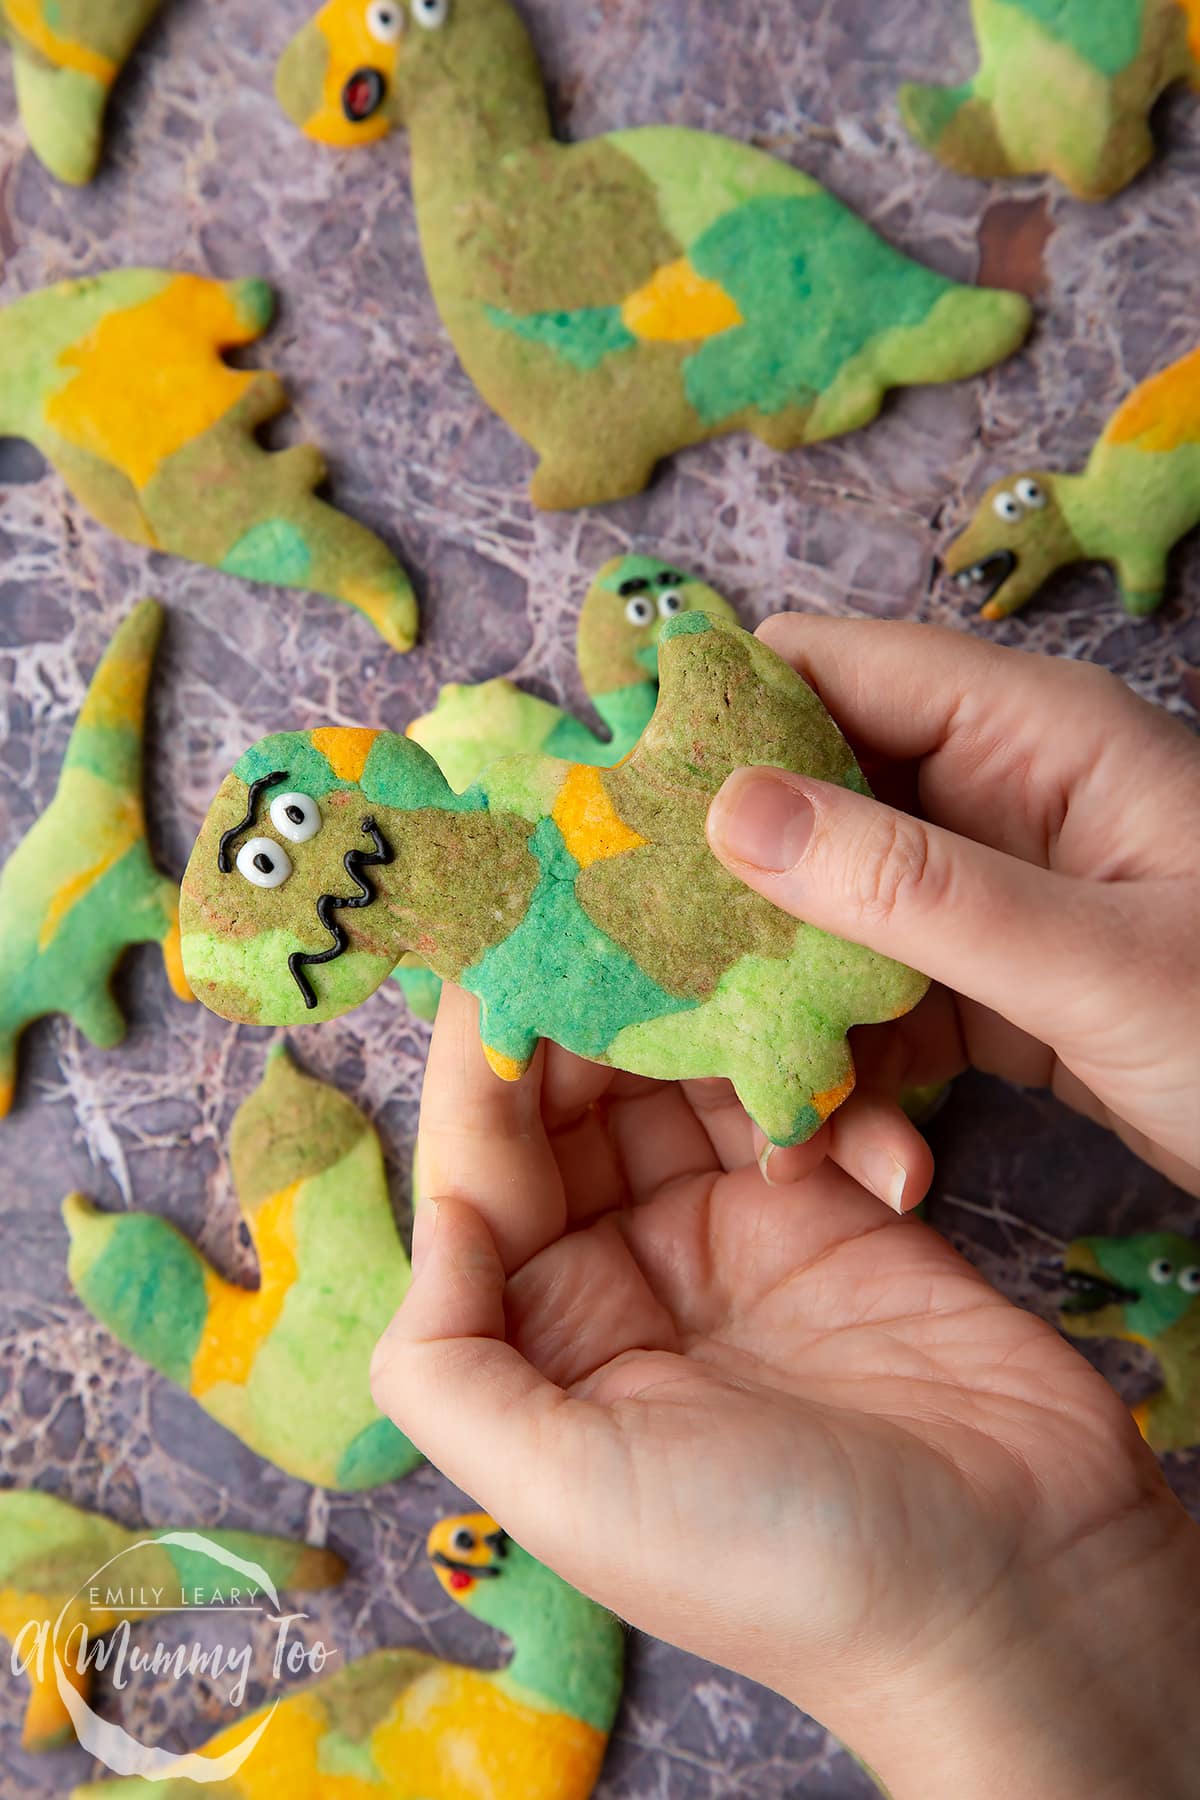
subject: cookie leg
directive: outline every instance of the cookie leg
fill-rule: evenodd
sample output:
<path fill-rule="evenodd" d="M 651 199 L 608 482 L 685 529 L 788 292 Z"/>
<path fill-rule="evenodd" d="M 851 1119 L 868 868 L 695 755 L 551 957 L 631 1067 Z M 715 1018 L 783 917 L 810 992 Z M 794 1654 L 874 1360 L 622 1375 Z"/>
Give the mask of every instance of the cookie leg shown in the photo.
<path fill-rule="evenodd" d="M 0 1037 L 0 1118 L 5 1117 L 11 1109 L 16 1080 L 16 1039 L 10 1032 L 1 1032 Z"/>
<path fill-rule="evenodd" d="M 19 111 L 34 152 L 47 169 L 60 180 L 75 186 L 91 181 L 100 159 L 103 119 L 109 89 L 90 74 L 67 67 L 56 67 L 46 59 L 28 53 L 16 44 L 12 61 L 14 83 Z"/>
<path fill-rule="evenodd" d="M 580 443 L 543 454 L 530 484 L 530 498 L 539 510 L 570 510 L 609 503 L 640 493 L 650 483 L 658 456 L 641 452 L 627 455 L 624 461 L 615 464 L 610 456 L 593 453 L 586 456 Z"/>
<path fill-rule="evenodd" d="M 747 1112 L 773 1143 L 785 1147 L 809 1140 L 838 1106 L 849 1096 L 855 1086 L 855 1070 L 848 1044 L 844 1038 L 828 1045 L 827 1053 L 821 1060 L 821 1072 L 813 1076 L 811 1058 L 804 1078 L 798 1078 L 778 1064 L 772 1069 L 761 1064 L 734 1079 L 735 1092 Z"/>
<path fill-rule="evenodd" d="M 92 1045 L 101 1049 L 113 1048 L 124 1039 L 126 1032 L 125 1020 L 107 986 L 103 986 L 92 993 L 71 1011 L 72 1021 Z"/>
<path fill-rule="evenodd" d="M 956 86 L 929 84 L 907 84 L 900 89 L 897 100 L 907 132 L 923 147 L 936 155 L 942 135 L 964 105 L 974 97 L 974 88 L 972 82 Z"/>
<path fill-rule="evenodd" d="M 1139 618 L 1148 616 L 1155 612 L 1163 600 L 1166 584 L 1166 558 L 1152 552 L 1122 559 L 1117 566 L 1117 572 L 1122 606 L 1128 615 Z"/>
<path fill-rule="evenodd" d="M 22 1748 L 37 1753 L 53 1750 L 73 1741 L 74 1730 L 70 1714 L 58 1690 L 48 1651 L 47 1660 L 40 1678 L 35 1665 L 29 1672 L 32 1688 L 25 1712 L 22 1734 Z M 90 1674 L 79 1675 L 72 1658 L 62 1658 L 62 1668 L 71 1684 L 86 1697 L 90 1687 Z"/>

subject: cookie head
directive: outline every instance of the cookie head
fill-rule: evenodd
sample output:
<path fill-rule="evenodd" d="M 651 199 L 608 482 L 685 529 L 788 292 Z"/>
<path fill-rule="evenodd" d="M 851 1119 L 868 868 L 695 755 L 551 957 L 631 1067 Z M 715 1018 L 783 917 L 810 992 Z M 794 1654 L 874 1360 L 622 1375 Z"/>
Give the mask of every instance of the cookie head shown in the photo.
<path fill-rule="evenodd" d="M 390 973 L 398 953 L 388 948 L 393 931 L 380 901 L 380 874 L 396 860 L 385 830 L 358 783 L 378 733 L 330 730 L 268 736 L 242 757 L 215 797 L 184 875 L 180 912 L 184 962 L 198 998 L 224 1018 L 261 1025 L 290 1025 L 334 1017 L 363 1002 Z"/>
<path fill-rule="evenodd" d="M 1063 1327 L 1074 1336 L 1113 1336 L 1152 1342 L 1183 1320 L 1200 1302 L 1200 1244 L 1174 1233 L 1160 1232 L 1121 1238 L 1082 1237 L 1069 1246 L 1064 1258 L 1064 1282 L 1068 1292 L 1060 1310 Z"/>
<path fill-rule="evenodd" d="M 1057 569 L 1082 555 L 1058 503 L 1054 475 L 1035 470 L 997 482 L 985 493 L 967 530 L 953 544 L 945 560 L 945 571 L 964 589 L 979 597 L 982 616 L 995 621 L 1020 609 Z"/>
<path fill-rule="evenodd" d="M 283 110 L 311 139 L 344 148 L 377 140 L 405 123 L 404 89 L 411 80 L 420 80 L 421 64 L 444 53 L 443 39 L 451 33 L 456 0 L 330 0 L 287 46 L 276 70 L 276 95 Z"/>
<path fill-rule="evenodd" d="M 682 612 L 699 611 L 735 620 L 733 609 L 717 591 L 672 563 L 646 556 L 630 555 L 612 559 L 599 571 L 585 598 L 578 627 L 578 661 L 582 679 L 590 694 L 602 694 L 639 683 L 658 681 L 658 645 L 665 624 Z"/>

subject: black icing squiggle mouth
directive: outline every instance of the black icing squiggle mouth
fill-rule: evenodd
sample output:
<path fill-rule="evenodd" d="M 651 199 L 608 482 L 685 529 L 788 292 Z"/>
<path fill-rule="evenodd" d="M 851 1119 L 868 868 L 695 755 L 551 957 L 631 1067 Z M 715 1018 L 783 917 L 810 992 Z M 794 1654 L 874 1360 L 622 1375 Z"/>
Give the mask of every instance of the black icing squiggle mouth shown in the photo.
<path fill-rule="evenodd" d="M 380 71 L 367 65 L 353 71 L 344 84 L 341 97 L 342 109 L 347 119 L 352 123 L 363 123 L 372 117 L 380 108 L 386 95 L 386 80 Z"/>
<path fill-rule="evenodd" d="M 1018 565 L 1018 559 L 1015 553 L 1007 548 L 983 557 L 953 577 L 960 587 L 972 587 L 982 584 L 984 588 L 982 600 L 985 605 L 991 601 L 1014 573 Z"/>
<path fill-rule="evenodd" d="M 362 820 L 362 832 L 372 837 L 374 851 L 354 849 L 347 851 L 343 860 L 347 874 L 359 890 L 358 895 L 347 897 L 324 893 L 316 901 L 317 918 L 333 940 L 330 947 L 321 952 L 293 952 L 288 959 L 288 968 L 300 989 L 306 1008 L 313 1009 L 318 1005 L 317 997 L 304 971 L 305 966 L 325 964 L 342 955 L 349 946 L 349 937 L 341 923 L 332 916 L 336 911 L 346 908 L 360 908 L 370 905 L 377 897 L 376 889 L 363 872 L 368 867 L 394 863 L 394 852 L 384 840 L 372 816 Z"/>
<path fill-rule="evenodd" d="M 1082 1315 L 1100 1311 L 1112 1306 L 1137 1303 L 1141 1298 L 1141 1293 L 1086 1270 L 1066 1269 L 1063 1275 L 1063 1284 L 1069 1293 L 1060 1310 L 1067 1315 Z"/>

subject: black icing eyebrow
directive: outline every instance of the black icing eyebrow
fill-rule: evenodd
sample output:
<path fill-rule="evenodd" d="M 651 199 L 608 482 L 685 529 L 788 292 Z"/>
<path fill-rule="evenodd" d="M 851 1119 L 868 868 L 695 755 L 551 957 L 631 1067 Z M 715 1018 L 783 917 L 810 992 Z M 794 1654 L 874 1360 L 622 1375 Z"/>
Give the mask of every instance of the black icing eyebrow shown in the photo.
<path fill-rule="evenodd" d="M 664 587 L 679 585 L 685 581 L 685 577 L 680 572 L 669 570 L 663 570 L 656 578 L 657 585 Z"/>
<path fill-rule="evenodd" d="M 622 581 L 617 590 L 620 597 L 628 597 L 645 591 L 651 585 L 645 577 L 635 577 Z"/>
<path fill-rule="evenodd" d="M 256 811 L 260 797 L 266 789 L 288 779 L 288 771 L 276 771 L 258 779 L 250 785 L 246 813 L 243 819 L 222 834 L 218 846 L 217 867 L 222 874 L 230 874 L 233 866 L 230 851 L 233 841 L 256 822 Z"/>

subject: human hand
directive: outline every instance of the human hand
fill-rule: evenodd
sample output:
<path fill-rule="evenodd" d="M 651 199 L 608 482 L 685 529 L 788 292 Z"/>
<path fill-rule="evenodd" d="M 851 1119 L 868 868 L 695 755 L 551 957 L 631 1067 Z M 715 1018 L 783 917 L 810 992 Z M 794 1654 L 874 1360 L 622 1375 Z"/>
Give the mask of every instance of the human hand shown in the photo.
<path fill-rule="evenodd" d="M 855 1034 L 856 1056 L 880 1107 L 901 1085 L 943 1078 L 966 1063 L 1025 1085 L 1050 1088 L 1071 1106 L 1112 1128 L 1134 1151 L 1192 1192 L 1200 1192 L 1200 1014 L 1200 746 L 1186 729 L 1093 665 L 1030 656 L 932 627 L 781 614 L 758 633 L 809 681 L 846 732 L 876 792 L 902 811 L 831 785 L 780 772 L 740 770 L 725 783 L 709 813 L 709 844 L 731 872 L 794 916 L 917 967 L 944 985 L 902 1022 Z M 773 1178 L 790 1172 L 787 1150 L 769 1159 Z"/>
<path fill-rule="evenodd" d="M 753 1156 L 752 1127 L 725 1083 L 661 1084 L 587 1064 L 547 1044 L 519 1083 L 496 1082 L 480 1050 L 475 1002 L 447 985 L 436 1025 L 422 1105 L 414 1286 L 377 1351 L 372 1386 L 379 1407 L 532 1553 L 632 1623 L 782 1690 L 864 1754 L 900 1800 L 1036 1794 L 1173 1798 L 1192 1792 L 1197 1746 L 1183 1727 L 1200 1640 L 1198 1539 L 1114 1392 L 1047 1324 L 1007 1303 L 930 1228 L 887 1211 L 829 1160 L 799 1185 L 768 1186 Z"/>

